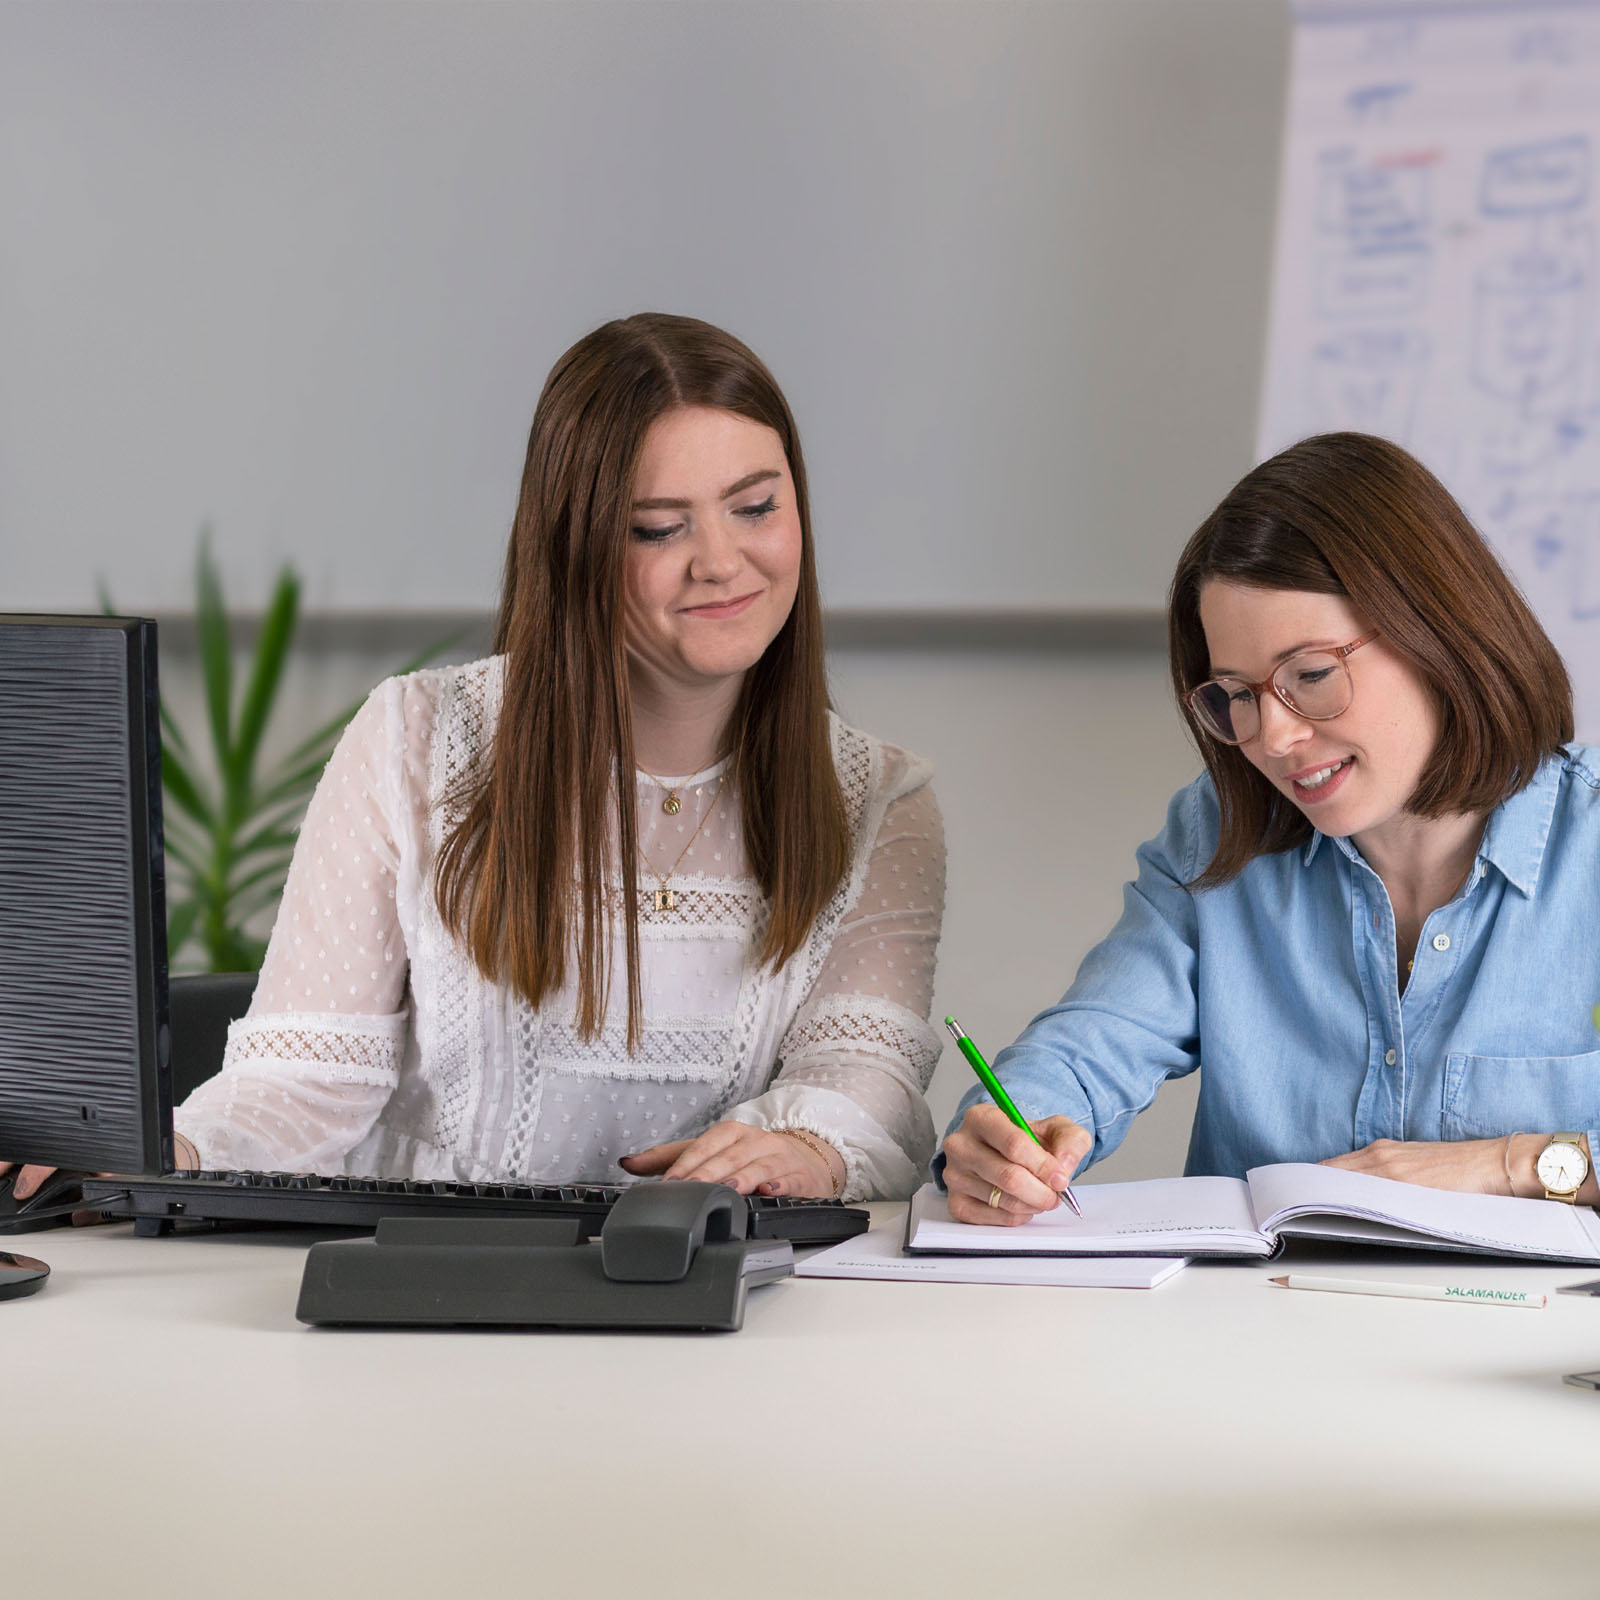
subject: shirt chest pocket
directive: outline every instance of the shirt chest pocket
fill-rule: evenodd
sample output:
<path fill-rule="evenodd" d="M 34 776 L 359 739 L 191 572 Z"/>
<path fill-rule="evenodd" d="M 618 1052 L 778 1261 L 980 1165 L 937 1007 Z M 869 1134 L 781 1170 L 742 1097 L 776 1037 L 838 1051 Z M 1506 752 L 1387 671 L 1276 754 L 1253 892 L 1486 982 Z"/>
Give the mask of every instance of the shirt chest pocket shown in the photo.
<path fill-rule="evenodd" d="M 1446 1059 L 1441 1126 L 1444 1140 L 1502 1136 L 1514 1132 L 1585 1131 L 1600 1124 L 1600 1050 L 1577 1055 L 1550 1057 L 1497 1057 L 1450 1053 Z"/>

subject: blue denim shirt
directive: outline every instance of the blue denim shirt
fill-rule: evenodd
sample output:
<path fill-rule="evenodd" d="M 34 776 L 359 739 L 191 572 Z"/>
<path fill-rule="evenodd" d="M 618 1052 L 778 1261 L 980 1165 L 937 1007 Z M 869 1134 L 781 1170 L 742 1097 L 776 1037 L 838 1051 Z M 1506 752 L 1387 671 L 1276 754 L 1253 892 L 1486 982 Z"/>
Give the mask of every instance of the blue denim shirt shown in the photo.
<path fill-rule="evenodd" d="M 1514 1132 L 1584 1131 L 1600 1160 L 1600 753 L 1578 745 L 1544 763 L 1529 786 L 1492 812 L 1466 886 L 1423 927 L 1408 985 L 1399 991 L 1393 911 L 1384 884 L 1348 840 L 1316 834 L 1304 847 L 1255 859 L 1230 884 L 1197 893 L 1185 887 L 1209 862 L 1218 837 L 1218 805 L 1208 776 L 1175 795 L 1162 834 L 1140 848 L 1120 922 L 1087 956 L 1063 1001 L 1038 1016 L 994 1062 L 997 1074 L 1030 1120 L 1062 1112 L 1094 1133 L 1093 1161 L 1112 1152 L 1167 1078 L 1203 1071 L 1186 1172 L 1237 1175 L 1260 1163 L 1316 1161 L 1382 1140 L 1465 1140 Z M 951 1127 L 985 1094 L 977 1088 L 963 1100 Z"/>

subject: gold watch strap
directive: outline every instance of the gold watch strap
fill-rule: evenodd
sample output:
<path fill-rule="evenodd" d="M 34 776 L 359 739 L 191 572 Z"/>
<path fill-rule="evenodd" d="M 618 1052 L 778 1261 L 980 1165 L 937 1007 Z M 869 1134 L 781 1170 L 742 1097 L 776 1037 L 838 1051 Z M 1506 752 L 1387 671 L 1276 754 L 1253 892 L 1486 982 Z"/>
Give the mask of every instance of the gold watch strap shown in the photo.
<path fill-rule="evenodd" d="M 1570 1191 L 1556 1191 L 1544 1186 L 1544 1198 L 1559 1201 L 1575 1205 L 1578 1192 L 1587 1176 L 1590 1163 L 1589 1158 L 1582 1144 L 1582 1134 L 1570 1131 L 1553 1133 L 1545 1149 L 1558 1142 L 1572 1144 L 1584 1158 L 1585 1170 L 1579 1181 Z"/>

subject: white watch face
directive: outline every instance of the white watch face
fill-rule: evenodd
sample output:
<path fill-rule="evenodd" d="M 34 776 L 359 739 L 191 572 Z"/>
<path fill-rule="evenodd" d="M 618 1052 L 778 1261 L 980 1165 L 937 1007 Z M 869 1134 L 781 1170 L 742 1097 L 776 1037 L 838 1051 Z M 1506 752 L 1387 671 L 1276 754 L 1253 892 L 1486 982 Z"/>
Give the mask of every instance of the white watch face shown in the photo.
<path fill-rule="evenodd" d="M 1545 1189 L 1558 1193 L 1571 1193 L 1580 1187 L 1588 1173 L 1588 1162 L 1581 1148 L 1571 1143 L 1557 1141 L 1547 1145 L 1537 1158 L 1536 1173 Z"/>

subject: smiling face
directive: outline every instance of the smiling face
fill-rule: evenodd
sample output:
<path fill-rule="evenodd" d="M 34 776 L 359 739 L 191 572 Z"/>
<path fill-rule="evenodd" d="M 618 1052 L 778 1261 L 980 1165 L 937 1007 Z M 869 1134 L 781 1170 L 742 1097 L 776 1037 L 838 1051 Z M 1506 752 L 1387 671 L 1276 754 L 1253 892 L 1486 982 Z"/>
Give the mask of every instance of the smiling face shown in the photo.
<path fill-rule="evenodd" d="M 734 687 L 779 633 L 794 604 L 801 569 L 802 532 L 794 485 L 780 436 L 772 429 L 731 412 L 707 407 L 679 407 L 658 418 L 647 431 L 638 466 L 624 577 L 624 621 L 631 669 L 658 689 L 704 690 L 720 685 Z"/>
<path fill-rule="evenodd" d="M 1420 675 L 1379 636 L 1346 658 L 1355 693 L 1349 707 L 1336 717 L 1318 722 L 1299 717 L 1269 691 L 1261 697 L 1261 732 L 1240 748 L 1245 757 L 1324 834 L 1354 838 L 1403 818 L 1440 733 L 1435 703 Z M 1372 625 L 1341 596 L 1255 587 L 1213 578 L 1202 587 L 1198 604 L 1213 676 L 1232 676 L 1255 682 L 1268 679 L 1282 660 L 1305 649 L 1341 647 L 1373 631 Z"/>

